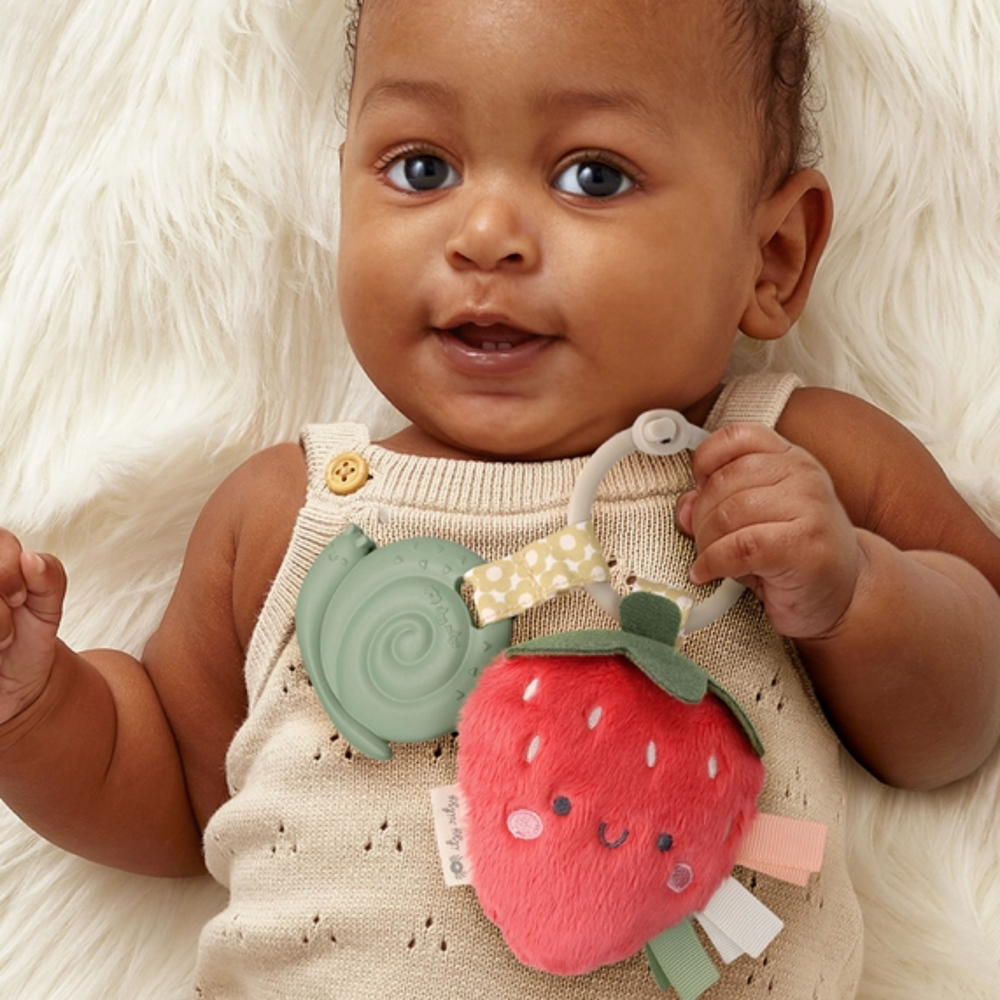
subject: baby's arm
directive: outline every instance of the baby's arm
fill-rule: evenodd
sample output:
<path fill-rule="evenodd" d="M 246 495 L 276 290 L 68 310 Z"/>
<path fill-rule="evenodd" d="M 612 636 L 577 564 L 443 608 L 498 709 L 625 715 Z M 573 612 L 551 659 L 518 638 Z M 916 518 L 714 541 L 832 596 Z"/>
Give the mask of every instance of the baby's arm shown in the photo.
<path fill-rule="evenodd" d="M 1000 734 L 1000 541 L 961 499 L 926 450 L 896 422 L 859 400 L 829 390 L 795 392 L 775 433 L 759 427 L 737 426 L 715 433 L 694 455 L 699 492 L 681 502 L 679 520 L 695 536 L 700 555 L 691 572 L 697 583 L 721 576 L 740 576 L 757 592 L 776 628 L 796 642 L 822 703 L 849 750 L 874 773 L 891 784 L 914 788 L 938 786 L 967 774 L 986 758 Z"/>
<path fill-rule="evenodd" d="M 209 816 L 227 797 L 224 767 L 226 749 L 246 711 L 242 658 L 261 605 L 282 557 L 305 491 L 305 468 L 300 449 L 285 445 L 254 457 L 224 483 L 205 507 L 193 532 L 178 584 L 159 627 L 139 660 L 109 649 L 76 654 L 55 637 L 66 581 L 54 557 L 23 554 L 11 535 L 0 534 L 0 721 L 0 797 L 42 835 L 65 848 L 102 863 L 151 874 L 180 875 L 203 871 L 200 832 Z"/>

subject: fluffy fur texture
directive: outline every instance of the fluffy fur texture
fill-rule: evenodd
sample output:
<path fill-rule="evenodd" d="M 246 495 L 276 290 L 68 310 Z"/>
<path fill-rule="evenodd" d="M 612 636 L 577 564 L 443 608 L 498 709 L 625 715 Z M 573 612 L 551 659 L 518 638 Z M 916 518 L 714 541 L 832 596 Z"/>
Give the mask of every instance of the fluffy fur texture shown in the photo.
<path fill-rule="evenodd" d="M 340 37 L 338 0 L 0 0 L 0 520 L 66 559 L 72 580 L 65 635 L 72 643 L 141 647 L 169 594 L 193 517 L 218 479 L 251 451 L 294 433 L 303 421 L 356 415 L 385 431 L 396 418 L 351 366 L 336 326 L 334 281 Z M 819 119 L 839 214 L 834 237 L 800 330 L 766 355 L 748 350 L 736 365 L 774 364 L 873 399 L 915 429 L 990 523 L 1000 527 L 1000 170 L 1000 9 L 994 0 L 831 0 L 819 71 L 826 92 Z M 999 763 L 951 789 L 925 796 L 886 792 L 848 762 L 852 863 L 868 921 L 864 999 L 993 1000 L 1000 995 Z M 221 898 L 208 881 L 157 882 L 98 869 L 38 842 L 14 817 L 2 813 L 0 827 L 0 995 L 32 1000 L 160 1000 L 186 996 L 196 931 Z"/>
<path fill-rule="evenodd" d="M 523 963 L 562 975 L 577 975 L 631 956 L 659 933 L 705 905 L 731 871 L 763 783 L 764 767 L 729 710 L 710 693 L 696 704 L 685 704 L 658 687 L 623 656 L 500 657 L 486 670 L 465 704 L 460 722 L 458 779 L 465 805 L 467 847 L 474 885 L 485 912 L 503 931 L 507 943 Z"/>

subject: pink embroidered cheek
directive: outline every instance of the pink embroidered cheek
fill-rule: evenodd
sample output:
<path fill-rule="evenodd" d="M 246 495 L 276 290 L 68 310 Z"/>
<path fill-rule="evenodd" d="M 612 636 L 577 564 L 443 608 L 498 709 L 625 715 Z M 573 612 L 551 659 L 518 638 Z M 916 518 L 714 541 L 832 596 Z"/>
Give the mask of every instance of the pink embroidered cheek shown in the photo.
<path fill-rule="evenodd" d="M 683 864 L 678 864 L 673 870 L 667 882 L 667 886 L 673 891 L 678 894 L 684 892 L 691 884 L 694 878 L 694 874 L 693 870 L 689 865 Z"/>
<path fill-rule="evenodd" d="M 534 840 L 541 836 L 544 826 L 542 819 L 537 813 L 527 809 L 522 809 L 512 812 L 507 818 L 507 827 L 509 831 L 517 840 Z"/>

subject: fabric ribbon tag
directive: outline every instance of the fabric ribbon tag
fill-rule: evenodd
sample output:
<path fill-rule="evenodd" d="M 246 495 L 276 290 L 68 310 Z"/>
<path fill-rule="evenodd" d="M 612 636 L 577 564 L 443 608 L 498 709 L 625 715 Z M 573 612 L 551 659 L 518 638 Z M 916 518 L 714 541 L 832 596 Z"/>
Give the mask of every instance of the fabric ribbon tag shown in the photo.
<path fill-rule="evenodd" d="M 759 813 L 743 841 L 736 860 L 737 864 L 802 887 L 808 885 L 810 875 L 820 871 L 824 854 L 827 828 L 822 824 L 770 814 Z"/>
<path fill-rule="evenodd" d="M 463 594 L 470 606 L 476 625 L 480 627 L 513 617 L 562 593 L 589 584 L 609 582 L 610 574 L 606 559 L 590 521 L 566 526 L 507 557 L 477 566 L 463 574 Z M 638 579 L 633 589 L 656 593 L 675 601 L 682 611 L 682 625 L 694 603 L 690 595 L 667 585 Z"/>
<path fill-rule="evenodd" d="M 773 912 L 736 880 L 730 876 L 719 888 L 704 909 L 694 915 L 726 965 L 745 953 L 758 959 L 785 925 Z"/>
<path fill-rule="evenodd" d="M 720 979 L 718 971 L 699 940 L 690 919 L 686 919 L 664 931 L 646 945 L 646 953 L 652 973 L 660 989 L 674 988 L 680 1000 L 696 1000 Z"/>
<path fill-rule="evenodd" d="M 471 600 L 474 617 L 479 627 L 520 614 L 529 608 L 542 603 L 559 593 L 589 583 L 608 582 L 610 572 L 590 521 L 575 525 L 569 525 L 507 557 L 475 567 L 464 575 L 466 593 Z"/>

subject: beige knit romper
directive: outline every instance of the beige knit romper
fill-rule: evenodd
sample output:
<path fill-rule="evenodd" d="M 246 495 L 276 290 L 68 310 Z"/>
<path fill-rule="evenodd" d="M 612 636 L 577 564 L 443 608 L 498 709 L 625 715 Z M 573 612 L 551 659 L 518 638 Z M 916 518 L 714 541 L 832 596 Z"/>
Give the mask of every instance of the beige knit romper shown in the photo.
<path fill-rule="evenodd" d="M 293 629 L 294 605 L 304 576 L 321 549 L 351 522 L 380 545 L 415 536 L 453 538 L 489 561 L 509 554 L 565 525 L 568 500 L 583 459 L 517 464 L 415 458 L 372 446 L 363 426 L 312 426 L 303 434 L 310 476 L 307 500 L 255 632 L 246 667 L 250 714 L 230 748 L 226 769 L 232 798 L 211 820 L 204 840 L 210 872 L 230 890 L 230 905 L 203 929 L 195 995 L 212 998 L 498 1000 L 639 1000 L 675 996 L 657 989 L 643 954 L 583 977 L 560 978 L 520 965 L 480 909 L 473 888 L 445 886 L 433 834 L 430 789 L 455 782 L 455 742 L 449 735 L 430 743 L 395 745 L 391 762 L 369 760 L 346 743 L 325 714 L 305 673 Z M 838 742 L 816 705 L 791 646 L 774 633 L 756 600 L 749 593 L 721 620 L 685 640 L 685 653 L 706 668 L 739 700 L 763 738 L 767 776 L 759 809 L 829 825 L 823 870 L 803 889 L 737 868 L 735 875 L 787 924 L 761 958 L 742 957 L 727 967 L 706 1000 L 766 998 L 770 1000 L 843 1000 L 854 995 L 860 971 L 862 931 L 859 910 L 845 867 L 843 790 L 838 775 Z M 595 525 L 621 592 L 632 575 L 685 588 L 694 546 L 674 528 L 675 499 L 693 485 L 688 454 L 665 458 L 634 454 L 617 465 L 605 479 L 594 508 Z M 743 420 L 774 425 L 797 380 L 764 374 L 729 383 L 705 427 Z M 514 642 L 544 633 L 610 625 L 588 595 L 578 590 L 522 615 L 515 623 Z M 334 455 L 358 450 L 369 462 L 371 479 L 351 496 L 334 496 L 325 485 L 324 470 Z"/>

